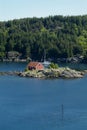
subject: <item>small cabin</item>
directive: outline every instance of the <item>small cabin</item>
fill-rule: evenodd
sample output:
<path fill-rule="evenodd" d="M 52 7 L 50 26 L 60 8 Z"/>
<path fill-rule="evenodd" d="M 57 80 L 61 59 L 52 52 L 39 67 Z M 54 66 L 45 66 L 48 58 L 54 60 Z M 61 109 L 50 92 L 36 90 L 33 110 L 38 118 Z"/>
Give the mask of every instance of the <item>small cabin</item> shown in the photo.
<path fill-rule="evenodd" d="M 30 62 L 28 65 L 28 69 L 31 70 L 43 70 L 44 68 L 44 66 L 39 62 Z"/>

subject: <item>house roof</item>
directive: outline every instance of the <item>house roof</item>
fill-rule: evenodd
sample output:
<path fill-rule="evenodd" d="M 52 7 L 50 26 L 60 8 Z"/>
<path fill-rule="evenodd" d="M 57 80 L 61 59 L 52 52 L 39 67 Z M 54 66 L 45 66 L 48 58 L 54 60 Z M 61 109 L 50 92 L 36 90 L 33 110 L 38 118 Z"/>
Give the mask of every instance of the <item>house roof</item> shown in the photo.
<path fill-rule="evenodd" d="M 30 62 L 28 65 L 28 67 L 35 67 L 40 63 L 38 62 Z"/>

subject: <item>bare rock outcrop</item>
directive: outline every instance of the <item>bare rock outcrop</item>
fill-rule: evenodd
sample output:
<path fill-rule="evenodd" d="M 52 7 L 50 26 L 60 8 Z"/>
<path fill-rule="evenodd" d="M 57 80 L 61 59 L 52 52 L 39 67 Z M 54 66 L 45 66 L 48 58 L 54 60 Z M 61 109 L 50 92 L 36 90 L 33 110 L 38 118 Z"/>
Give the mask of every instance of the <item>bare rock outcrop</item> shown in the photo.
<path fill-rule="evenodd" d="M 23 72 L 20 73 L 19 76 L 26 77 L 42 78 L 69 78 L 67 79 L 74 78 L 81 78 L 86 74 L 84 72 L 78 71 L 68 68 L 60 68 L 56 69 L 46 69 L 39 71 L 35 70 L 31 71 Z"/>

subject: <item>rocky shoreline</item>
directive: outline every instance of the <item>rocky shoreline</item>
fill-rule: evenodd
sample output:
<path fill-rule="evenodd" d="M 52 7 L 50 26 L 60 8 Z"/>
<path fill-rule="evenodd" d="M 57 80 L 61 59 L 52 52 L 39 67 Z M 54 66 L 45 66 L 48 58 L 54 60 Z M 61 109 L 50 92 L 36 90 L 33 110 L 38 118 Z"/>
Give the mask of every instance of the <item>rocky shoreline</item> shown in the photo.
<path fill-rule="evenodd" d="M 73 70 L 69 68 L 60 68 L 56 69 L 45 69 L 40 71 L 34 70 L 32 71 L 20 72 L 18 75 L 22 77 L 26 77 L 41 78 L 46 78 L 44 79 L 49 78 L 65 78 L 69 79 L 74 78 L 81 78 L 85 75 L 86 71 L 79 71 Z"/>
<path fill-rule="evenodd" d="M 17 76 L 21 73 L 20 72 L 14 71 L 3 71 L 5 72 L 1 71 L 0 74 L 0 76 L 5 76 L 6 75 L 13 76 Z"/>
<path fill-rule="evenodd" d="M 14 71 L 4 72 L 0 72 L 0 75 L 5 75 L 14 76 L 27 77 L 32 78 L 30 77 L 35 78 L 42 78 L 46 79 L 51 78 L 49 79 L 54 78 L 61 78 L 65 79 L 63 78 L 68 79 L 81 78 L 85 77 L 84 76 L 87 72 L 87 70 L 81 71 L 74 70 L 69 68 L 59 68 L 57 69 L 46 69 L 38 71 L 37 70 L 29 71 L 31 70 L 27 71 L 20 72 Z"/>

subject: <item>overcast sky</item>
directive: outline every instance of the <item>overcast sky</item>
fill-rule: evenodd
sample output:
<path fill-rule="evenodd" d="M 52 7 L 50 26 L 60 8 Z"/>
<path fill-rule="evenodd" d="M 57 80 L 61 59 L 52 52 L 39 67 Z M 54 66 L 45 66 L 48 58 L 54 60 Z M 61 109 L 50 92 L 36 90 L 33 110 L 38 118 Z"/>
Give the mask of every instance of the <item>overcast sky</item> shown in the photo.
<path fill-rule="evenodd" d="M 55 15 L 63 15 L 65 16 L 70 15 L 68 16 L 75 15 L 83 15 L 87 14 L 87 0 L 0 0 L 0 21 L 15 19 L 30 17 L 46 17 L 50 15 L 54 16 Z"/>

